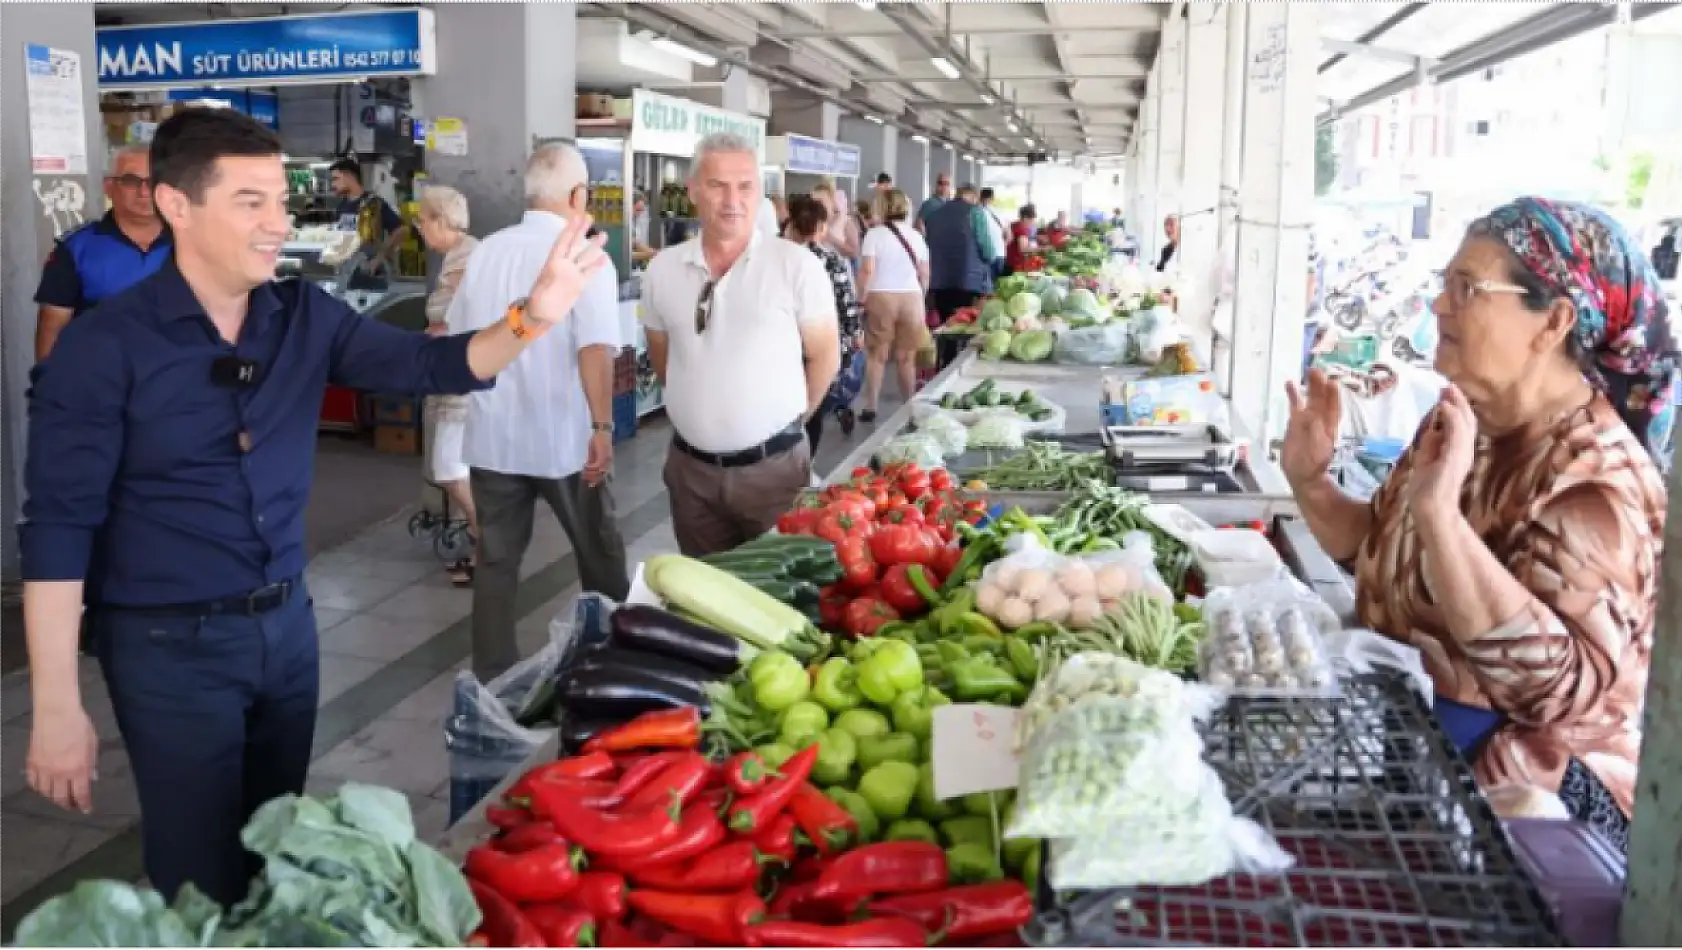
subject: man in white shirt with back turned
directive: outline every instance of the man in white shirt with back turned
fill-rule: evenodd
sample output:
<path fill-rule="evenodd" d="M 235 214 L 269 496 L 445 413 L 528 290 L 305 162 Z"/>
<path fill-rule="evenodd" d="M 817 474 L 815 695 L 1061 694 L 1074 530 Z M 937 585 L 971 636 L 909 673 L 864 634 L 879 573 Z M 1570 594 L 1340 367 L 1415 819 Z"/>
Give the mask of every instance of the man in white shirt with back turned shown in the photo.
<path fill-rule="evenodd" d="M 811 480 L 812 462 L 803 424 L 820 406 L 839 368 L 839 336 L 832 284 L 820 260 L 801 245 L 767 236 L 757 228 L 761 202 L 758 153 L 738 136 L 717 133 L 701 141 L 687 188 L 701 220 L 701 236 L 662 252 L 648 265 L 640 310 L 654 369 L 665 384 L 667 414 L 675 430 L 664 470 L 676 539 L 683 554 L 695 556 L 727 550 L 767 531 Z"/>
<path fill-rule="evenodd" d="M 629 586 L 624 548 L 608 483 L 613 457 L 612 365 L 621 344 L 618 311 L 618 275 L 611 262 L 595 275 L 568 318 L 535 343 L 500 375 L 494 388 L 471 395 L 462 450 L 480 523 L 472 621 L 474 675 L 486 682 L 519 660 L 515 631 L 520 564 L 531 538 L 536 501 L 541 498 L 554 513 L 570 539 L 583 588 L 623 601 Z M 521 222 L 486 238 L 472 257 L 446 318 L 452 333 L 490 325 L 531 283 L 569 218 L 584 215 L 588 202 L 586 165 L 578 151 L 565 143 L 540 146 L 528 162 L 524 183 L 528 207 Z"/>

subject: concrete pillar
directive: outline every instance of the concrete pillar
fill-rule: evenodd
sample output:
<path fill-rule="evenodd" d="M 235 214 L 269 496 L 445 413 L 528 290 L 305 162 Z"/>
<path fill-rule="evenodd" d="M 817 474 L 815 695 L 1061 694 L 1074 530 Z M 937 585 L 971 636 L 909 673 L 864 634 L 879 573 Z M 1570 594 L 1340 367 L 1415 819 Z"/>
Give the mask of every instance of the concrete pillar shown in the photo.
<path fill-rule="evenodd" d="M 1205 343 L 1209 344 L 1219 275 L 1218 245 L 1221 159 L 1226 130 L 1223 121 L 1228 66 L 1226 50 L 1229 4 L 1210 2 L 1189 3 L 1186 25 L 1186 71 L 1184 91 L 1184 137 L 1179 194 L 1181 239 L 1177 252 L 1181 317 Z"/>
<path fill-rule="evenodd" d="M 832 102 L 799 91 L 777 91 L 772 93 L 772 108 L 768 123 L 768 133 L 772 135 L 796 134 L 828 141 L 840 141 L 842 110 Z"/>
<path fill-rule="evenodd" d="M 898 142 L 899 137 L 896 129 L 857 116 L 843 115 L 840 122 L 840 141 L 860 147 L 860 174 L 859 191 L 862 196 L 874 186 L 877 175 L 884 171 L 897 178 Z"/>
<path fill-rule="evenodd" d="M 1138 239 L 1141 258 L 1152 262 L 1156 260 L 1162 237 L 1160 223 L 1157 213 L 1157 200 L 1159 157 L 1159 122 L 1161 95 L 1161 71 L 1160 62 L 1148 73 L 1146 96 L 1140 107 L 1138 122 L 1138 161 L 1140 173 L 1137 180 L 1137 214 L 1134 226 L 1134 233 Z"/>
<path fill-rule="evenodd" d="M 910 199 L 914 209 L 931 194 L 930 163 L 929 159 L 930 147 L 926 141 L 918 141 L 908 134 L 899 134 L 897 165 L 894 175 L 895 185 L 906 193 Z"/>
<path fill-rule="evenodd" d="M 26 79 L 25 44 L 37 44 L 78 54 L 80 61 L 86 168 L 80 175 L 39 175 L 41 182 L 70 181 L 84 192 L 81 220 L 90 221 L 103 213 L 102 182 L 106 153 L 96 91 L 98 64 L 96 53 L 93 3 L 0 4 L 0 36 L 5 36 L 6 52 L 0 56 L 0 102 L 8 119 L 6 135 L 0 136 L 0 215 L 9 225 L 0 234 L 0 354 L 4 384 L 0 391 L 0 435 L 4 440 L 3 489 L 0 494 L 0 560 L 5 578 L 17 577 L 16 525 L 18 520 L 27 438 L 27 417 L 24 396 L 34 359 L 34 337 L 37 308 L 33 300 L 44 260 L 57 233 L 75 227 L 74 217 L 60 214 L 58 227 L 35 196 Z"/>
<path fill-rule="evenodd" d="M 1262 441 L 1282 436 L 1286 414 L 1283 384 L 1300 376 L 1303 329 L 1307 306 L 1307 253 L 1313 201 L 1314 127 L 1319 46 L 1316 6 L 1309 4 L 1247 4 L 1247 50 L 1243 62 L 1246 79 L 1239 223 L 1237 230 L 1237 290 L 1230 379 L 1232 409 L 1252 437 Z"/>
<path fill-rule="evenodd" d="M 1157 145 L 1156 202 L 1153 225 L 1158 234 L 1158 249 L 1167 240 L 1161 233 L 1161 219 L 1181 212 L 1182 162 L 1185 150 L 1187 21 L 1184 13 L 1185 3 L 1174 3 L 1163 28 L 1163 37 L 1157 60 L 1159 99 L 1157 125 Z M 1175 270 L 1179 269 L 1177 256 Z"/>
<path fill-rule="evenodd" d="M 428 170 L 437 181 L 459 188 L 469 199 L 474 233 L 487 234 L 518 221 L 524 210 L 523 167 L 534 146 L 544 140 L 575 137 L 576 58 L 554 52 L 576 48 L 576 6 L 572 4 L 535 4 L 493 3 L 468 5 L 442 4 L 434 5 L 438 50 L 438 73 L 415 81 L 427 117 L 461 117 L 467 124 L 468 154 L 464 156 L 428 155 Z M 499 50 L 496 56 L 483 56 L 484 49 Z"/>

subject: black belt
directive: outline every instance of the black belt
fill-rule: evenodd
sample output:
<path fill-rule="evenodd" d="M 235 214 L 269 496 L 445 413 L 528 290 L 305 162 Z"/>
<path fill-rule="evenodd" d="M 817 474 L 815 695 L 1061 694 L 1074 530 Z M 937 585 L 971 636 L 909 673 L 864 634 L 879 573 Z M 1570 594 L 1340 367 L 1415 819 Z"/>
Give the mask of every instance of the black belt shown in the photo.
<path fill-rule="evenodd" d="M 164 605 L 134 606 L 102 605 L 94 607 L 95 611 L 116 612 L 152 616 L 195 616 L 218 615 L 255 616 L 267 613 L 287 603 L 299 585 L 297 579 L 290 579 L 266 586 L 246 594 L 199 602 Z"/>
<path fill-rule="evenodd" d="M 706 464 L 727 468 L 741 467 L 758 463 L 787 451 L 799 443 L 805 436 L 803 420 L 798 419 L 759 445 L 748 449 L 725 453 L 712 453 L 697 448 L 689 444 L 678 434 L 674 432 L 672 440 L 674 446 L 691 457 Z"/>

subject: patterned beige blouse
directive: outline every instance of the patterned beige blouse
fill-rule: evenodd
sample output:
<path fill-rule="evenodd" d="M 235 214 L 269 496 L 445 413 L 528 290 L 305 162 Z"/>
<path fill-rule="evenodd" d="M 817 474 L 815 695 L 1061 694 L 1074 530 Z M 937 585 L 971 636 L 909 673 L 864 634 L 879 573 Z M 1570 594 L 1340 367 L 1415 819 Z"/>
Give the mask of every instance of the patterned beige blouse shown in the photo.
<path fill-rule="evenodd" d="M 1365 626 L 1419 648 L 1440 697 L 1505 714 L 1507 721 L 1485 744 L 1473 768 L 1484 789 L 1529 785 L 1555 792 L 1573 755 L 1598 776 L 1628 816 L 1631 808 L 1657 601 L 1666 489 L 1646 451 L 1603 397 L 1562 417 L 1550 430 L 1479 439 L 1476 458 L 1462 495 L 1462 512 L 1489 549 L 1536 598 L 1528 610 L 1467 644 L 1450 635 L 1430 588 L 1411 514 L 1400 500 L 1412 470 L 1412 449 L 1406 452 L 1373 502 L 1375 523 L 1357 561 L 1357 610 Z"/>
<path fill-rule="evenodd" d="M 427 299 L 425 311 L 429 324 L 445 324 L 448 311 L 463 277 L 469 258 L 480 242 L 474 236 L 464 234 L 456 246 L 444 255 L 434 289 Z M 428 405 L 440 421 L 464 421 L 467 413 L 467 397 L 456 395 L 430 397 Z"/>

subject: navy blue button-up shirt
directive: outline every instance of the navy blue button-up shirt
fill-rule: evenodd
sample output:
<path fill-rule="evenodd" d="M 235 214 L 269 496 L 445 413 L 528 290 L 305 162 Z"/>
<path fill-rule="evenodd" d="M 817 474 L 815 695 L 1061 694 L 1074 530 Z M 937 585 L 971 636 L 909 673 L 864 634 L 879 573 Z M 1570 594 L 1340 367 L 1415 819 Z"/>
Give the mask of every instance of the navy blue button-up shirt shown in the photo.
<path fill-rule="evenodd" d="M 310 282 L 269 282 L 253 290 L 238 346 L 223 341 L 171 259 L 158 273 L 97 306 L 67 326 L 47 361 L 38 368 L 29 411 L 29 442 L 20 550 L 25 581 L 86 580 L 86 602 L 105 606 L 158 606 L 195 603 L 247 593 L 300 574 L 305 567 L 304 510 L 312 479 L 320 405 L 328 382 L 382 392 L 463 393 L 488 386 L 472 375 L 467 362 L 468 335 L 432 338 L 364 318 Z M 212 383 L 212 363 L 230 355 L 261 365 L 257 385 L 239 390 Z"/>

